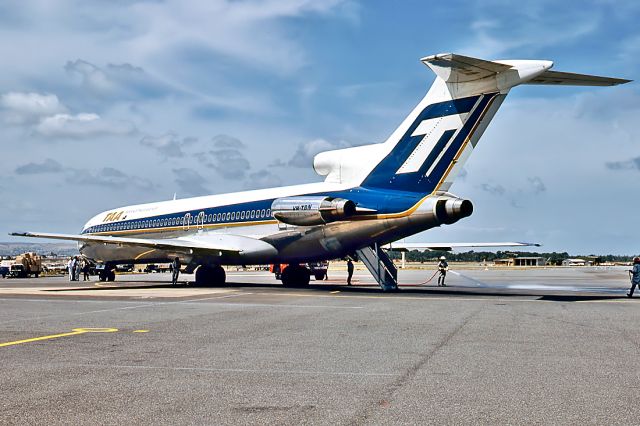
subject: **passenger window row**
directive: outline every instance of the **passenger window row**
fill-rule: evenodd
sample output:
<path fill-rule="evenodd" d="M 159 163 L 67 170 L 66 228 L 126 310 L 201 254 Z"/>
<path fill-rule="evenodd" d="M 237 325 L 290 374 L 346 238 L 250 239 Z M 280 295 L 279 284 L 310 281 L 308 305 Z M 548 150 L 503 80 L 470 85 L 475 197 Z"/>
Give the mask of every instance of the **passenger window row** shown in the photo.
<path fill-rule="evenodd" d="M 131 221 L 133 222 L 107 224 L 90 227 L 86 232 L 101 232 L 142 229 L 176 226 L 197 225 L 207 223 L 226 222 L 240 220 L 262 219 L 270 217 L 270 209 L 263 209 L 261 210 L 248 210 L 223 213 L 199 214 L 195 216 L 188 214 L 170 218 Z"/>

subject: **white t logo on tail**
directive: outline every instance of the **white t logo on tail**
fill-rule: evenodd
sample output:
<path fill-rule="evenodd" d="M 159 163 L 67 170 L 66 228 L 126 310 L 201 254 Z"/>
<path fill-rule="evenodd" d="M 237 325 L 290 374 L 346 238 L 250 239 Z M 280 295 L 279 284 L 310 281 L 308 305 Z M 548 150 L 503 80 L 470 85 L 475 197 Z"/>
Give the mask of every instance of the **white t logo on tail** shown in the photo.
<path fill-rule="evenodd" d="M 413 173 L 418 172 L 424 163 L 435 148 L 445 132 L 453 130 L 456 131 L 450 138 L 442 149 L 438 156 L 431 166 L 426 175 L 430 174 L 434 166 L 448 147 L 451 140 L 453 140 L 465 122 L 468 112 L 455 115 L 450 115 L 442 117 L 433 118 L 422 121 L 411 135 L 413 137 L 421 135 L 425 135 L 423 139 L 396 172 L 396 174 Z"/>

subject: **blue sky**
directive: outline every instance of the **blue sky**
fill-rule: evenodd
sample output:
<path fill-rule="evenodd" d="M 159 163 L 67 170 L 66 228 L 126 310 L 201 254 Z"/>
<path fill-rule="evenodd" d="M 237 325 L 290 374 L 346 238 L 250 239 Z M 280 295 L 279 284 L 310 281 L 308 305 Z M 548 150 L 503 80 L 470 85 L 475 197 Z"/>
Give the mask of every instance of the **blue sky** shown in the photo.
<path fill-rule="evenodd" d="M 120 205 L 191 196 L 321 180 L 311 169 L 312 156 L 322 150 L 383 141 L 426 92 L 434 76 L 418 59 L 431 53 L 452 52 L 490 59 L 551 59 L 555 69 L 636 79 L 640 68 L 640 3 L 632 1 L 530 2 L 487 1 L 403 2 L 336 0 L 221 1 L 40 1 L 0 2 L 0 55 L 4 61 L 0 79 L 0 144 L 2 148 L 0 234 L 16 230 L 75 232 L 94 213 Z M 614 88 L 582 88 L 520 87 L 513 90 L 485 134 L 452 191 L 475 202 L 476 211 L 470 219 L 417 236 L 420 241 L 480 241 L 529 240 L 543 243 L 545 249 L 583 253 L 640 253 L 634 218 L 640 206 L 637 185 L 640 175 L 640 147 L 635 129 L 640 110 L 637 82 Z"/>

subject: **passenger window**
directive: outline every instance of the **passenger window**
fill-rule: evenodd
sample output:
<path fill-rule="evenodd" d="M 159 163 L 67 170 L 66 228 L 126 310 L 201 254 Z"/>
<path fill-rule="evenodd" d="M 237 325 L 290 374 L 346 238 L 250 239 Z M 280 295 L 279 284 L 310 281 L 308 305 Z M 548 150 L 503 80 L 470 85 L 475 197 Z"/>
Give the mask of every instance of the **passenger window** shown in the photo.
<path fill-rule="evenodd" d="M 251 218 L 252 220 L 255 216 L 255 210 L 252 210 L 251 213 Z"/>
<path fill-rule="evenodd" d="M 264 218 L 265 216 L 265 211 L 263 208 L 261 211 L 261 217 Z"/>
<path fill-rule="evenodd" d="M 271 214 L 270 209 L 267 209 L 266 211 L 266 215 L 268 218 Z"/>
<path fill-rule="evenodd" d="M 244 219 L 245 217 L 245 213 L 243 210 L 241 213 L 241 219 Z"/>

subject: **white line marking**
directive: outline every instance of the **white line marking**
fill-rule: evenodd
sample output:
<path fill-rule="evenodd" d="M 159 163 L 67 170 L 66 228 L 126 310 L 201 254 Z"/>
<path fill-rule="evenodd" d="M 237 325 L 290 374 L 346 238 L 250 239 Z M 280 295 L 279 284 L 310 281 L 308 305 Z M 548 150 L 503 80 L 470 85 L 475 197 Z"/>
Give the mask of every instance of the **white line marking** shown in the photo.
<path fill-rule="evenodd" d="M 160 366 L 138 365 L 111 365 L 89 364 L 74 364 L 73 367 L 102 368 L 121 368 L 125 369 L 160 370 L 188 371 L 199 372 L 230 373 L 259 374 L 283 374 L 306 375 L 352 376 L 365 376 L 363 377 L 380 376 L 386 377 L 393 376 L 399 376 L 401 373 L 351 372 L 338 372 L 324 371 L 302 370 L 287 370 L 265 369 L 240 369 L 196 367 L 170 367 Z"/>
<path fill-rule="evenodd" d="M 251 307 L 263 307 L 270 308 L 274 307 L 283 308 L 305 308 L 328 309 L 362 309 L 365 307 L 359 306 L 342 306 L 308 305 L 274 304 L 246 303 L 233 303 L 229 302 L 223 303 L 201 303 L 205 301 L 211 300 L 248 295 L 254 293 L 241 293 L 237 294 L 177 301 L 159 302 L 149 302 L 132 306 L 96 310 L 73 313 L 58 314 L 5 321 L 0 322 L 0 324 L 6 324 L 25 321 L 30 321 L 61 317 L 79 316 L 98 313 L 111 312 L 143 308 L 151 308 L 160 306 L 180 304 L 199 304 L 211 306 Z M 26 299 L 0 299 L 0 301 L 17 301 L 15 300 L 34 302 L 59 302 L 68 303 L 89 302 L 87 301 L 36 300 Z M 127 302 L 111 301 L 104 301 L 103 303 L 127 303 Z M 140 303 L 138 302 L 128 302 L 129 303 Z"/>

